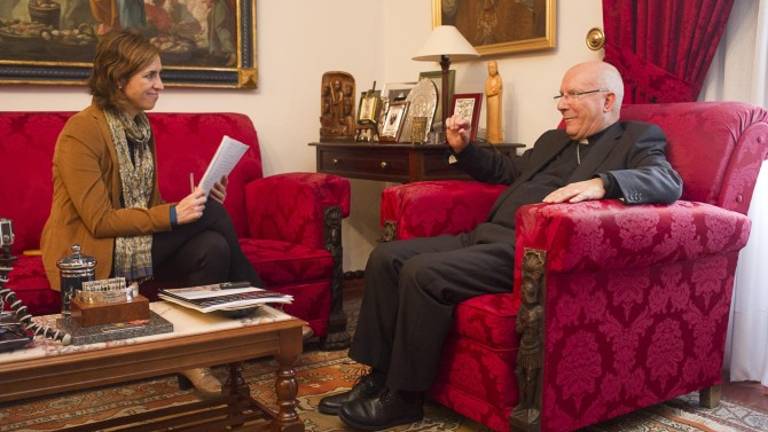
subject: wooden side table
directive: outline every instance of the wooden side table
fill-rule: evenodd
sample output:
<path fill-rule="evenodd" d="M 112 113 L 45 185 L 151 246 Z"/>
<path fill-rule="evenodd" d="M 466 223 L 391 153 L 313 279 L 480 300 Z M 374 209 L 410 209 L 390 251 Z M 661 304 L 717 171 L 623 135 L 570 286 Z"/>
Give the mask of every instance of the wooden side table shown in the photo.
<path fill-rule="evenodd" d="M 458 169 L 447 163 L 448 149 L 446 145 L 439 144 L 381 143 L 357 142 L 348 142 L 313 142 L 308 144 L 316 148 L 317 171 L 352 178 L 406 183 L 425 180 L 458 179 L 468 179 L 469 177 Z M 514 157 L 518 148 L 523 148 L 524 144 L 506 143 L 497 145 L 481 144 L 481 148 L 490 148 Z"/>

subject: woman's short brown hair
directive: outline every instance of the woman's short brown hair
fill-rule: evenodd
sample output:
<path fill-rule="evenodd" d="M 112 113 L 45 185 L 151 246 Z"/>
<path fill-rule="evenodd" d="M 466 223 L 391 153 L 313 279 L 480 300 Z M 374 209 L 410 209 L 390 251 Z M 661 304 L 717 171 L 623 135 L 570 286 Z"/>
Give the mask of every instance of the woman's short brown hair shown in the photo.
<path fill-rule="evenodd" d="M 98 43 L 92 71 L 88 84 L 95 103 L 102 109 L 111 109 L 124 110 L 129 103 L 120 88 L 126 84 L 130 77 L 147 66 L 160 54 L 159 50 L 140 34 L 129 31 L 112 32 L 104 37 Z"/>

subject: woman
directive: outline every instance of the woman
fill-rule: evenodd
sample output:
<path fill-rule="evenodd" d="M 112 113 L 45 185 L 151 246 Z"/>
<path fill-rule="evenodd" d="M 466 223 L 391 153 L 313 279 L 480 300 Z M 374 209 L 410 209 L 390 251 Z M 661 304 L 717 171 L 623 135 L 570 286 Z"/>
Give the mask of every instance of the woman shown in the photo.
<path fill-rule="evenodd" d="M 158 50 L 140 35 L 129 32 L 109 34 L 98 43 L 92 74 L 88 83 L 93 99 L 92 105 L 69 119 L 58 138 L 53 161 L 53 201 L 50 215 L 43 231 L 41 242 L 44 265 L 51 287 L 60 289 L 56 261 L 67 253 L 72 244 L 79 243 L 83 251 L 97 259 L 96 279 L 123 276 L 129 281 L 142 281 L 152 278 L 189 286 L 228 281 L 248 281 L 256 287 L 262 282 L 240 249 L 231 221 L 222 205 L 226 195 L 226 177 L 211 190 L 210 201 L 199 187 L 177 203 L 165 203 L 159 195 L 154 140 L 145 111 L 153 109 L 164 86 L 160 77 L 161 63 Z M 204 395 L 220 394 L 221 384 L 206 369 L 193 369 L 182 373 Z"/>

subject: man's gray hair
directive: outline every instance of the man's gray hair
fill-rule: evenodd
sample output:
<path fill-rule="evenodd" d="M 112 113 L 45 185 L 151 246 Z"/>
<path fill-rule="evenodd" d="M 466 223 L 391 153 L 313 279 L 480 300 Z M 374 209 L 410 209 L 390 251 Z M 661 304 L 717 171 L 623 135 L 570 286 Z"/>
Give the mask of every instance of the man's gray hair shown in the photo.
<path fill-rule="evenodd" d="M 614 111 L 618 113 L 621 107 L 624 95 L 624 84 L 620 73 L 613 64 L 602 62 L 601 72 L 598 79 L 600 87 L 608 90 L 615 95 Z"/>

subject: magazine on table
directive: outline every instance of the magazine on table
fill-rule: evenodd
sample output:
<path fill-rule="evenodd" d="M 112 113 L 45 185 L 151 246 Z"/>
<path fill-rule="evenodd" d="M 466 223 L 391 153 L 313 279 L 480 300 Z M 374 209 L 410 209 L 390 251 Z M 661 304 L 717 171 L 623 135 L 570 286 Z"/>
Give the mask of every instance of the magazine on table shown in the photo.
<path fill-rule="evenodd" d="M 184 288 L 168 289 L 161 289 L 158 294 L 161 299 L 205 313 L 216 311 L 232 311 L 267 304 L 287 304 L 293 302 L 293 296 L 277 292 L 240 284 L 222 283 Z"/>

